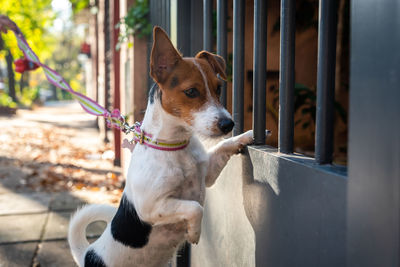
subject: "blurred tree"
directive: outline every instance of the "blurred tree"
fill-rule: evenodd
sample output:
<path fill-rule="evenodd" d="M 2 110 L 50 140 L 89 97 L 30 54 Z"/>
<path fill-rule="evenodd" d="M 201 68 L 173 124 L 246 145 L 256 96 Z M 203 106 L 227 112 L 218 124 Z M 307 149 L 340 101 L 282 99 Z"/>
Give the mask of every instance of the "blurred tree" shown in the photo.
<path fill-rule="evenodd" d="M 54 21 L 59 14 L 52 9 L 52 2 L 57 0 L 22 0 L 16 1 L 0 0 L 0 14 L 6 15 L 18 25 L 34 52 L 37 54 L 41 61 L 58 71 L 75 90 L 81 88 L 81 67 L 77 59 L 80 44 L 74 33 L 74 27 L 70 25 L 70 28 L 64 28 L 61 34 L 50 30 Z M 56 88 L 48 83 L 42 71 L 22 75 L 14 72 L 13 61 L 18 58 L 23 56 L 22 52 L 18 48 L 16 40 L 13 34 L 11 32 L 0 36 L 0 60 L 5 60 L 7 64 L 7 69 L 8 77 L 6 81 L 8 85 L 8 91 L 13 100 L 18 101 L 17 96 L 24 98 L 34 95 L 23 91 L 24 86 L 35 84 L 37 87 L 50 89 L 56 91 Z M 70 0 L 73 16 L 89 6 L 89 0 Z M 66 92 L 57 91 L 59 98 L 71 98 Z M 35 79 L 31 83 L 30 78 Z M 15 83 L 16 79 L 21 82 Z"/>
<path fill-rule="evenodd" d="M 46 29 L 50 27 L 55 18 L 55 14 L 52 10 L 51 5 L 52 0 L 37 0 L 33 1 L 29 0 L 10 1 L 6 0 L 0 0 L 0 14 L 6 15 L 17 24 L 26 38 L 29 44 L 41 59 L 45 59 L 51 57 L 52 53 L 51 44 L 52 46 L 51 38 Z M 22 79 L 20 85 L 28 84 L 28 80 L 24 81 L 20 74 L 15 74 L 12 64 L 14 59 L 22 56 L 23 55 L 18 48 L 16 40 L 12 33 L 8 33 L 1 36 L 3 43 L 3 49 L 7 52 L 0 54 L 0 58 L 5 59 L 7 63 L 9 95 L 16 101 L 17 100 L 15 86 L 16 88 L 15 77 Z"/>
<path fill-rule="evenodd" d="M 82 40 L 76 35 L 74 31 L 74 27 L 66 28 L 62 31 L 60 35 L 55 38 L 56 43 L 53 54 L 52 58 L 45 61 L 44 63 L 51 67 L 63 77 L 67 83 L 69 83 L 72 89 L 82 92 L 84 90 L 83 81 L 82 83 L 83 78 L 81 74 L 82 72 L 82 67 L 78 59 L 78 57 L 80 50 L 80 44 Z M 56 88 L 48 83 L 45 83 L 50 86 L 50 87 L 53 92 L 57 91 L 58 92 L 53 96 L 54 100 L 59 99 L 72 99 L 72 96 L 64 90 L 56 90 Z"/>
<path fill-rule="evenodd" d="M 90 1 L 88 0 L 69 0 L 72 6 L 72 10 L 74 15 L 78 13 L 82 10 L 89 7 Z"/>

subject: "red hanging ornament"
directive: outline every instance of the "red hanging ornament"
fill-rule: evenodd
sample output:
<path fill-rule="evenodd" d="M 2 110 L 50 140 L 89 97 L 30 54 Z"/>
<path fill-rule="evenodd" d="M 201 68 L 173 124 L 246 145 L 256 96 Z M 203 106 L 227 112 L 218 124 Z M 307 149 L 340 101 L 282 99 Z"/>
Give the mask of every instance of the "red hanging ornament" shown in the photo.
<path fill-rule="evenodd" d="M 38 68 L 40 66 L 35 63 L 30 61 L 25 58 L 21 58 L 14 61 L 15 67 L 15 71 L 19 73 L 23 73 L 26 71 L 30 71 Z"/>
<path fill-rule="evenodd" d="M 90 44 L 89 44 L 85 42 L 84 42 L 81 44 L 80 51 L 81 54 L 86 54 L 89 58 L 91 53 L 90 52 L 91 48 Z"/>

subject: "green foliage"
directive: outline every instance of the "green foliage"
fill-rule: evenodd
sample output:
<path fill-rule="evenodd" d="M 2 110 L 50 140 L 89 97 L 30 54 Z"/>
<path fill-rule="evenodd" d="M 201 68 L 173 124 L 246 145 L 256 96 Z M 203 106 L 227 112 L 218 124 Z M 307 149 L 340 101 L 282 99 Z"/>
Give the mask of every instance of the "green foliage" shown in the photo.
<path fill-rule="evenodd" d="M 52 0 L 22 0 L 16 1 L 0 0 L 0 14 L 6 15 L 16 23 L 19 27 L 27 40 L 29 44 L 41 59 L 45 59 L 51 57 L 51 50 L 47 41 L 51 38 L 46 29 L 50 28 L 55 17 L 55 15 L 51 7 Z M 11 32 L 2 35 L 6 48 L 9 48 L 15 59 L 22 56 L 22 52 L 20 52 L 17 46 L 16 40 Z"/>
<path fill-rule="evenodd" d="M 46 64 L 60 74 L 71 87 L 74 90 L 79 92 L 84 93 L 85 89 L 83 84 L 82 67 L 78 59 L 78 57 L 80 50 L 80 46 L 81 40 L 75 35 L 74 28 L 65 30 L 56 37 L 54 38 L 55 42 L 55 46 L 53 55 L 51 59 L 46 60 L 45 64 Z M 57 99 L 63 99 L 67 100 L 72 99 L 71 94 L 61 89 L 57 89 Z M 43 88 L 51 89 L 50 83 L 46 80 L 39 85 Z"/>
<path fill-rule="evenodd" d="M 42 62 L 59 72 L 74 89 L 80 91 L 84 90 L 82 83 L 81 67 L 77 58 L 79 53 L 79 49 L 81 40 L 78 40 L 74 26 L 64 30 L 60 33 L 56 33 L 46 30 L 51 28 L 54 20 L 58 14 L 54 12 L 51 5 L 52 0 L 24 0 L 14 1 L 0 0 L 0 14 L 4 14 L 10 17 L 19 27 L 33 50 L 38 56 Z M 21 74 L 15 73 L 17 97 L 23 106 L 30 106 L 38 97 L 39 88 L 44 89 L 50 89 L 51 87 L 40 67 L 38 70 L 29 73 L 25 82 L 27 86 L 21 91 L 20 84 Z M 23 56 L 22 52 L 18 49 L 16 40 L 13 34 L 9 30 L 9 34 L 1 34 L 5 44 L 5 49 L 9 49 L 15 59 Z M 70 0 L 74 14 L 89 6 L 89 0 Z M 69 99 L 72 97 L 67 93 L 58 90 L 59 99 Z M 0 60 L 4 60 L 6 53 L 0 51 Z"/>
<path fill-rule="evenodd" d="M 296 83 L 295 86 L 295 91 L 294 93 L 295 97 L 294 108 L 295 112 L 301 110 L 302 115 L 309 115 L 308 118 L 305 116 L 295 122 L 296 125 L 302 122 L 302 128 L 305 129 L 311 126 L 311 122 L 315 125 L 316 117 L 316 91 L 302 84 Z M 339 102 L 335 101 L 334 103 L 334 107 L 340 119 L 345 123 L 347 122 L 347 113 Z"/>
<path fill-rule="evenodd" d="M 11 97 L 4 93 L 0 93 L 0 107 L 4 107 L 15 108 L 17 107 L 17 105 L 16 103 L 12 101 Z"/>
<path fill-rule="evenodd" d="M 72 6 L 72 10 L 74 15 L 78 13 L 82 10 L 88 7 L 89 7 L 90 1 L 88 0 L 69 0 Z"/>
<path fill-rule="evenodd" d="M 37 87 L 33 87 L 35 88 L 28 88 L 22 91 L 22 92 L 19 98 L 19 102 L 24 106 L 29 107 L 39 98 L 39 88 Z"/>
<path fill-rule="evenodd" d="M 120 33 L 118 38 L 118 42 L 115 49 L 119 50 L 122 43 L 127 42 L 130 36 L 136 36 L 140 38 L 143 38 L 151 34 L 152 30 L 152 26 L 148 20 L 149 8 L 149 4 L 148 0 L 136 0 L 132 7 L 128 11 L 126 16 L 121 19 L 121 20 L 115 27 L 120 29 Z"/>
<path fill-rule="evenodd" d="M 317 99 L 315 89 L 310 88 L 304 85 L 299 83 L 295 83 L 294 96 L 294 110 L 295 114 L 298 110 L 301 114 L 301 118 L 295 121 L 295 125 L 301 124 L 302 129 L 307 129 L 315 125 L 316 119 L 316 103 Z M 274 95 L 272 109 L 267 108 L 267 111 L 271 113 L 272 116 L 277 118 L 278 111 L 279 107 L 279 90 L 280 89 L 276 88 L 272 91 Z M 347 113 L 343 107 L 339 102 L 335 101 L 334 104 L 335 111 L 340 119 L 345 123 L 347 123 Z"/>
<path fill-rule="evenodd" d="M 316 117 L 316 97 L 315 90 L 309 88 L 302 84 L 296 83 L 295 86 L 294 97 L 295 95 L 294 108 L 295 112 L 301 109 L 301 114 L 303 115 L 300 119 L 295 122 L 296 125 L 302 122 L 302 128 L 305 129 L 311 126 L 310 118 L 314 124 L 315 123 Z M 309 114 L 309 117 L 305 116 Z"/>
<path fill-rule="evenodd" d="M 52 9 L 51 4 L 52 0 L 37 0 L 33 1 L 29 0 L 10 1 L 4 0 L 0 0 L 0 14 L 6 15 L 18 25 L 27 40 L 28 43 L 32 48 L 41 60 L 49 59 L 52 55 L 52 35 L 47 31 L 51 26 L 56 16 Z M 3 50 L 9 50 L 15 60 L 23 56 L 23 54 L 18 48 L 16 39 L 10 30 L 7 34 L 2 34 L 1 37 L 4 42 Z M 18 94 L 19 83 L 18 82 L 21 78 L 21 74 L 15 72 L 15 88 Z M 39 74 L 34 74 L 36 79 L 43 80 L 45 79 L 44 74 L 38 70 L 33 73 L 41 73 Z M 4 62 L 7 53 L 0 53 L 0 60 Z M 25 96 L 23 101 L 27 102 Z"/>

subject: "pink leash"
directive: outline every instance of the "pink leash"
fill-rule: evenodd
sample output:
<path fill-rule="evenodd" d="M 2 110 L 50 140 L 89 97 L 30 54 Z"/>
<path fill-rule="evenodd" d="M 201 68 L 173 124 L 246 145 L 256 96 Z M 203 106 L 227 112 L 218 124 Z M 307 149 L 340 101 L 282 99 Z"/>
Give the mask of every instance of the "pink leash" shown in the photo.
<path fill-rule="evenodd" d="M 13 31 L 18 43 L 20 50 L 24 53 L 25 59 L 43 68 L 45 74 L 48 81 L 55 86 L 69 92 L 76 98 L 83 109 L 89 114 L 97 116 L 102 116 L 105 118 L 108 127 L 117 128 L 126 134 L 133 132 L 135 137 L 130 141 L 124 140 L 123 146 L 130 148 L 135 145 L 133 143 L 139 143 L 155 149 L 166 151 L 175 151 L 183 149 L 189 144 L 189 140 L 187 140 L 177 143 L 160 142 L 156 140 L 152 140 L 150 135 L 145 133 L 141 128 L 141 124 L 136 122 L 134 126 L 129 126 L 124 117 L 117 108 L 110 112 L 93 100 L 82 94 L 73 90 L 68 83 L 64 80 L 62 76 L 55 71 L 44 64 L 42 64 L 37 56 L 30 47 L 19 29 L 19 33 Z M 126 142 L 131 143 L 127 146 Z"/>

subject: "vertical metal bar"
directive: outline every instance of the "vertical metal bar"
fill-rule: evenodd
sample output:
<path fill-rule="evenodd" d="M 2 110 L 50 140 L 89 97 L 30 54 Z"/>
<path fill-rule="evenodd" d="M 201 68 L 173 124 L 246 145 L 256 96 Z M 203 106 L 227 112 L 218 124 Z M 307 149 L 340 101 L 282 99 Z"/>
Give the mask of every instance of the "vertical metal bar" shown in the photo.
<path fill-rule="evenodd" d="M 226 15 L 227 11 L 227 1 L 225 0 L 217 0 L 217 54 L 224 58 L 226 63 L 227 61 L 227 39 L 226 35 L 227 31 L 227 25 L 226 27 L 227 21 Z M 220 100 L 222 105 L 226 108 L 226 100 L 227 96 L 226 91 L 226 82 L 223 82 L 222 84 Z"/>
<path fill-rule="evenodd" d="M 244 30 L 245 8 L 245 0 L 234 0 L 233 5 L 233 86 L 233 119 L 235 123 L 235 126 L 233 130 L 233 135 L 237 135 L 243 132 L 244 114 Z"/>
<path fill-rule="evenodd" d="M 171 38 L 173 33 L 175 30 L 176 42 L 176 46 L 183 55 L 187 57 L 191 55 L 190 46 L 191 48 L 191 41 L 190 37 L 191 17 L 191 1 L 183 0 L 172 0 L 170 3 L 175 4 L 175 16 L 171 15 Z M 173 25 L 175 29 L 172 29 Z"/>
<path fill-rule="evenodd" d="M 119 0 L 111 1 L 112 9 L 111 7 L 112 12 L 111 27 L 110 27 L 112 34 L 111 50 L 112 58 L 112 69 L 111 73 L 113 94 L 113 109 L 116 109 L 120 110 L 121 108 L 120 101 L 121 103 L 120 94 L 120 52 L 115 49 L 117 42 L 118 42 L 119 30 L 114 27 L 120 20 L 120 15 Z M 115 154 L 114 163 L 115 166 L 121 166 L 121 132 L 117 129 L 114 128 L 113 131 L 114 139 L 113 137 L 113 142 Z"/>
<path fill-rule="evenodd" d="M 333 128 L 334 112 L 333 108 L 334 104 L 335 72 L 336 40 L 337 18 L 337 0 L 321 0 L 319 8 L 318 53 L 317 78 L 317 97 L 316 120 L 316 138 L 315 159 L 318 164 L 328 164 L 332 162 L 333 144 Z"/>
<path fill-rule="evenodd" d="M 254 65 L 253 67 L 254 71 L 253 80 L 253 126 L 254 140 L 256 145 L 261 145 L 265 144 L 266 112 L 266 68 L 267 46 L 267 0 L 254 0 L 254 56 L 253 61 Z"/>
<path fill-rule="evenodd" d="M 212 51 L 213 47 L 212 46 L 212 14 L 213 4 L 212 0 L 203 0 L 203 36 L 204 34 L 203 41 L 203 49 L 208 51 Z"/>
<path fill-rule="evenodd" d="M 204 4 L 202 1 L 196 0 L 190 0 L 191 3 L 190 8 L 190 35 L 189 35 L 185 37 L 190 39 L 189 44 L 190 42 L 190 55 L 192 56 L 196 55 L 199 51 L 203 50 L 203 35 L 205 34 L 198 34 L 202 32 L 203 32 L 203 20 L 204 22 L 203 14 Z M 187 1 L 189 0 L 184 0 Z"/>
<path fill-rule="evenodd" d="M 286 153 L 293 153 L 294 121 L 294 97 L 295 75 L 295 0 L 281 0 L 281 22 L 280 57 L 280 67 L 279 90 L 279 137 L 278 144 L 279 152 Z"/>
<path fill-rule="evenodd" d="M 217 0 L 217 54 L 223 57 L 227 63 L 227 0 Z M 221 103 L 225 108 L 227 104 L 227 87 L 226 82 L 223 82 L 221 90 L 221 94 L 220 99 Z"/>

